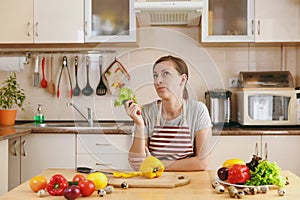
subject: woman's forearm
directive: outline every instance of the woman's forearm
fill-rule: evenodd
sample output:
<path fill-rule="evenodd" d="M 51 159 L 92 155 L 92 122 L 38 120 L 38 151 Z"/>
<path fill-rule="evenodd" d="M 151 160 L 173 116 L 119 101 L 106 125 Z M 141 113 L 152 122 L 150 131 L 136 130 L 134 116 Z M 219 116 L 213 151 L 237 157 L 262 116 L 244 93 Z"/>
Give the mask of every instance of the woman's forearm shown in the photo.
<path fill-rule="evenodd" d="M 209 156 L 204 157 L 206 158 L 201 158 L 201 159 L 195 156 L 196 157 L 192 157 L 179 160 L 169 161 L 165 161 L 164 163 L 165 167 L 165 171 L 193 171 L 206 170 L 208 166 L 209 160 Z"/>
<path fill-rule="evenodd" d="M 129 151 L 130 154 L 144 154 L 146 153 L 145 149 L 146 143 L 146 139 L 144 133 L 144 126 L 136 126 L 134 132 L 134 136 L 132 145 Z"/>

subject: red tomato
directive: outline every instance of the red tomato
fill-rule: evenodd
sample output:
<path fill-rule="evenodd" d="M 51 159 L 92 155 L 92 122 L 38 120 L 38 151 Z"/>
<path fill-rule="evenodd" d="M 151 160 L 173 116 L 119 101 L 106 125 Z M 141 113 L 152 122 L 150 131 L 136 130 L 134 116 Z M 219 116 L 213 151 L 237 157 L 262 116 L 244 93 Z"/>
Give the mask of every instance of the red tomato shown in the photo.
<path fill-rule="evenodd" d="M 73 177 L 72 181 L 75 182 L 80 182 L 82 180 L 86 180 L 85 176 L 81 174 L 77 174 Z"/>
<path fill-rule="evenodd" d="M 88 180 L 83 180 L 79 182 L 78 185 L 79 188 L 82 196 L 85 197 L 87 197 L 91 195 L 95 190 L 95 186 L 93 182 L 94 181 Z"/>
<path fill-rule="evenodd" d="M 45 177 L 41 176 L 36 176 L 32 178 L 31 178 L 29 183 L 30 185 L 30 187 L 33 192 L 37 192 L 42 189 L 45 189 L 47 185 L 47 179 Z"/>

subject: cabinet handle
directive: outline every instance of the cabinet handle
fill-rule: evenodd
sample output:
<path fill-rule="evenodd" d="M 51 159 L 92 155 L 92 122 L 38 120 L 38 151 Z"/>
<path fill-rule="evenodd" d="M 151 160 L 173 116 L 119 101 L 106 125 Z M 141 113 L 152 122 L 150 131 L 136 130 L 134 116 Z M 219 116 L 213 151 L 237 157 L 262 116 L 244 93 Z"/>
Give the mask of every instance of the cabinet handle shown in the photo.
<path fill-rule="evenodd" d="M 251 20 L 251 26 L 252 32 L 251 30 L 253 36 L 254 34 L 254 20 Z"/>
<path fill-rule="evenodd" d="M 17 146 L 17 140 L 15 140 L 13 144 L 14 148 L 14 150 L 13 155 L 16 156 L 17 156 L 17 149 L 16 144 Z"/>
<path fill-rule="evenodd" d="M 109 166 L 113 164 L 107 163 L 94 163 L 98 166 Z"/>
<path fill-rule="evenodd" d="M 255 146 L 255 155 L 258 156 L 258 143 L 256 143 Z"/>
<path fill-rule="evenodd" d="M 265 160 L 268 160 L 268 146 L 266 142 L 264 148 L 265 156 Z"/>
<path fill-rule="evenodd" d="M 87 21 L 85 21 L 85 27 L 84 25 L 85 31 L 85 36 L 87 36 Z"/>
<path fill-rule="evenodd" d="M 260 29 L 260 20 L 258 20 L 258 34 L 259 36 L 261 32 Z"/>
<path fill-rule="evenodd" d="M 112 146 L 112 144 L 102 143 L 103 144 L 99 143 L 96 143 L 96 146 Z"/>
<path fill-rule="evenodd" d="M 30 22 L 28 22 L 27 25 L 27 36 L 30 37 Z"/>
<path fill-rule="evenodd" d="M 26 156 L 25 147 L 26 140 L 23 140 L 22 145 L 22 156 L 26 157 L 24 156 Z"/>
<path fill-rule="evenodd" d="M 38 33 L 38 22 L 36 22 L 35 28 L 36 26 L 35 36 L 38 37 L 39 36 Z"/>

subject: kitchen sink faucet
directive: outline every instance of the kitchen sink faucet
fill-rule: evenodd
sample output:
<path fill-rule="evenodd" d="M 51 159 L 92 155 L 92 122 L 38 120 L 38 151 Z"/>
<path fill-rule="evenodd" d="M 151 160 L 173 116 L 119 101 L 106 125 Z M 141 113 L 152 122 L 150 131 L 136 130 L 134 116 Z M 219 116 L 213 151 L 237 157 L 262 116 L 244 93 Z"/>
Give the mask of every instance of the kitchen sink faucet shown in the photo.
<path fill-rule="evenodd" d="M 92 127 L 93 125 L 93 113 L 91 108 L 87 107 L 87 113 L 88 113 L 87 117 L 73 104 L 71 102 L 67 102 L 66 104 L 68 107 L 71 106 L 85 119 L 87 120 L 89 126 Z"/>

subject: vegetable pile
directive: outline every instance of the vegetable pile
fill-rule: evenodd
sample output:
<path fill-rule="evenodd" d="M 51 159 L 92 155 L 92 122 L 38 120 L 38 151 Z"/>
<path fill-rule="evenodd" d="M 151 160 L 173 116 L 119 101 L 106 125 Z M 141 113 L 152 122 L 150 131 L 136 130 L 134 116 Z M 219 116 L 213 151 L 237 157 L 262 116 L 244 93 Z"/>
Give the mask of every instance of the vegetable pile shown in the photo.
<path fill-rule="evenodd" d="M 48 183 L 46 177 L 42 176 L 36 176 L 30 179 L 29 184 L 30 189 L 34 192 L 40 197 L 44 197 L 48 195 L 55 196 L 63 196 L 69 200 L 74 200 L 80 197 L 88 197 L 93 195 L 94 191 L 97 191 L 98 196 L 102 197 L 113 192 L 114 188 L 112 185 L 108 185 L 108 179 L 104 173 L 100 172 L 93 172 L 85 176 L 82 174 L 75 174 L 70 182 L 61 174 L 55 174 L 51 176 Z M 159 178 L 163 174 L 164 170 L 164 166 L 162 162 L 154 156 L 149 156 L 145 158 L 140 167 L 140 171 L 135 172 L 125 172 L 117 171 L 112 174 L 116 178 L 129 178 L 137 176 L 142 176 L 150 179 L 155 178 Z M 124 181 L 120 186 L 124 189 L 129 187 L 128 183 Z"/>
<path fill-rule="evenodd" d="M 217 174 L 220 180 L 225 181 L 232 184 L 236 184 L 228 187 L 229 196 L 233 198 L 241 198 L 247 194 L 267 193 L 270 185 L 278 186 L 278 195 L 282 196 L 285 195 L 286 191 L 284 187 L 288 184 L 286 177 L 282 177 L 280 174 L 281 169 L 275 162 L 271 162 L 267 160 L 262 160 L 261 157 L 254 155 L 251 161 L 245 164 L 241 159 L 235 158 L 227 160 L 223 163 L 222 167 L 217 170 Z M 221 193 L 225 192 L 224 186 L 221 183 L 221 181 L 216 181 L 212 183 L 212 187 L 214 188 L 217 193 Z M 243 190 L 237 190 L 241 184 L 243 186 Z"/>
<path fill-rule="evenodd" d="M 219 178 L 223 181 L 227 181 L 233 184 L 242 184 L 250 186 L 272 185 L 276 185 L 279 187 L 284 187 L 286 183 L 286 178 L 279 175 L 281 170 L 279 166 L 275 162 L 271 162 L 266 160 L 263 160 L 259 157 L 254 155 L 251 161 L 245 164 L 241 159 L 236 158 L 227 160 L 224 162 L 222 167 L 218 169 L 217 173 Z"/>

